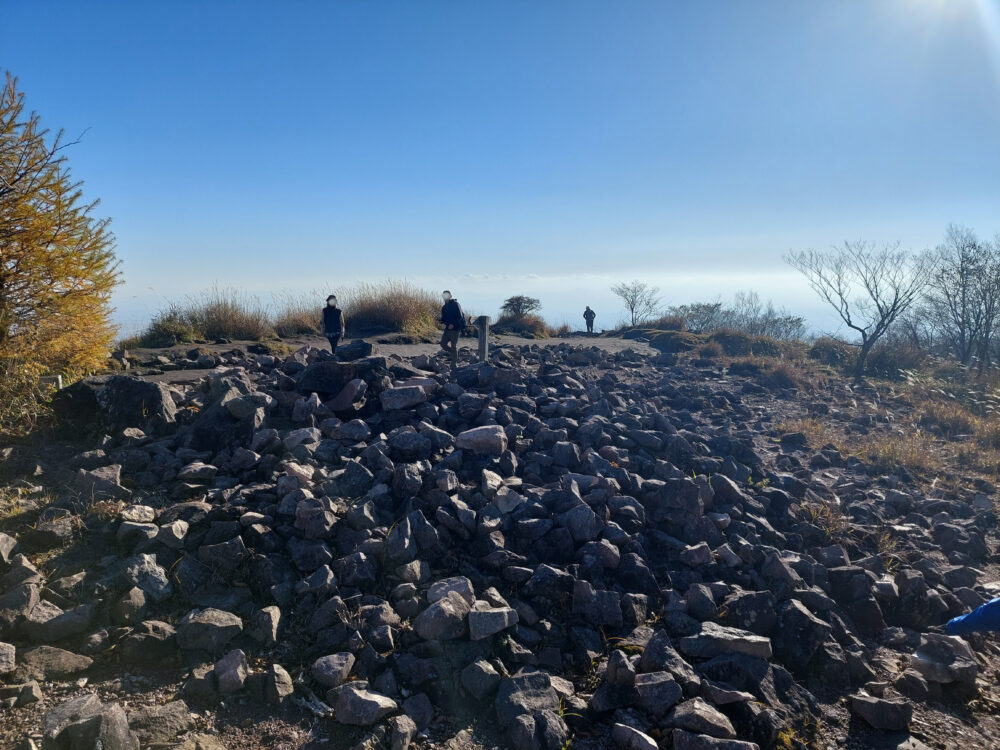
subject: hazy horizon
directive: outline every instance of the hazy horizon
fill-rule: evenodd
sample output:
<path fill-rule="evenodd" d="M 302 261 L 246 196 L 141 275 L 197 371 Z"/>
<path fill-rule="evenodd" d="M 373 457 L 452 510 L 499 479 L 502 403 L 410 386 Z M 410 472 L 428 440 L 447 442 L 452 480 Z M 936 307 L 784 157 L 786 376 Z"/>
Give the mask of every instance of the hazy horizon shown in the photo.
<path fill-rule="evenodd" d="M 448 287 L 471 309 L 491 314 L 512 293 L 540 297 L 548 321 L 578 325 L 585 303 L 598 311 L 597 327 L 612 327 L 624 314 L 608 287 L 637 277 L 660 286 L 666 304 L 723 299 L 750 288 L 824 331 L 837 323 L 780 257 L 789 250 L 822 249 L 859 239 L 919 250 L 937 245 L 952 221 L 991 237 L 1000 227 L 1000 0 L 896 0 L 826 3 L 767 0 L 752 3 L 546 2 L 202 2 L 65 2 L 10 0 L 0 10 L 0 49 L 43 125 L 83 139 L 66 153 L 87 199 L 102 199 L 96 215 L 111 217 L 125 282 L 115 295 L 116 321 L 129 333 L 166 304 L 218 284 L 266 297 L 273 291 L 307 292 L 361 280 L 408 278 L 432 290 Z"/>
<path fill-rule="evenodd" d="M 436 276 L 408 277 L 410 281 L 422 289 L 436 293 L 446 288 L 452 291 L 468 314 L 485 314 L 496 320 L 502 302 L 509 296 L 524 294 L 539 299 L 543 305 L 539 313 L 551 326 L 567 324 L 576 329 L 584 329 L 583 307 L 589 305 L 596 311 L 595 330 L 613 329 L 629 318 L 620 299 L 610 291 L 610 283 L 632 280 L 636 277 L 606 278 L 598 275 L 570 274 L 561 277 L 530 275 L 484 275 L 464 274 L 456 277 Z M 799 273 L 790 269 L 779 273 L 718 275 L 709 273 L 642 277 L 647 283 L 657 286 L 664 307 L 696 302 L 731 302 L 736 292 L 758 292 L 762 302 L 773 301 L 776 307 L 785 307 L 789 313 L 806 318 L 808 327 L 818 334 L 835 332 L 841 328 L 835 314 L 819 302 L 808 288 L 795 289 L 795 293 L 780 300 L 766 290 L 781 291 Z M 290 296 L 313 304 L 320 310 L 329 292 L 342 294 L 356 282 L 380 282 L 390 277 L 354 278 L 345 285 L 314 283 L 297 287 L 237 287 L 220 281 L 173 298 L 151 291 L 146 295 L 123 300 L 119 294 L 115 318 L 124 337 L 141 331 L 152 317 L 172 304 L 181 303 L 209 292 L 212 288 L 233 289 L 266 305 L 279 305 Z M 348 318 L 348 338 L 352 335 Z"/>

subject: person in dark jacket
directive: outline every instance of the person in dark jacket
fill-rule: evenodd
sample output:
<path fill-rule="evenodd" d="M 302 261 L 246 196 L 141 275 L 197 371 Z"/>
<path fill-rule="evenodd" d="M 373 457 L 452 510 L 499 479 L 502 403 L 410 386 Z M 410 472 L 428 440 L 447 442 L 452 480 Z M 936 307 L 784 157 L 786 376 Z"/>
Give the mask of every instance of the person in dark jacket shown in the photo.
<path fill-rule="evenodd" d="M 588 333 L 593 333 L 593 325 L 596 314 L 588 305 L 584 311 L 583 316 L 585 320 Z"/>
<path fill-rule="evenodd" d="M 465 326 L 465 315 L 458 301 L 454 299 L 449 291 L 445 290 L 442 294 L 444 304 L 441 310 L 441 322 L 445 325 L 441 341 L 441 348 L 450 354 L 453 367 L 457 365 L 458 355 L 457 343 L 460 335 Z"/>
<path fill-rule="evenodd" d="M 326 307 L 323 309 L 322 324 L 322 331 L 330 343 L 331 351 L 335 356 L 339 339 L 345 335 L 345 321 L 343 312 L 337 305 L 337 300 L 336 296 L 331 294 L 327 299 Z"/>

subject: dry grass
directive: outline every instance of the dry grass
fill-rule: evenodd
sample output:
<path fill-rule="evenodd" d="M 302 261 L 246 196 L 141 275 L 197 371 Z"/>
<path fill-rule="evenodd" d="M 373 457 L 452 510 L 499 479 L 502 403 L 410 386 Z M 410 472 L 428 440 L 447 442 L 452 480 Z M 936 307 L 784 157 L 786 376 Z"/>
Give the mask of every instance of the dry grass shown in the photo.
<path fill-rule="evenodd" d="M 271 323 L 276 334 L 280 337 L 317 334 L 321 332 L 322 316 L 321 307 L 313 300 L 322 298 L 320 294 L 309 295 L 305 297 L 287 292 L 275 295 L 271 317 Z"/>
<path fill-rule="evenodd" d="M 802 386 L 803 382 L 797 371 L 788 365 L 783 364 L 763 368 L 757 377 L 757 381 L 762 385 L 770 389 L 779 389 L 798 388 Z"/>
<path fill-rule="evenodd" d="M 197 297 L 189 297 L 184 308 L 186 318 L 193 328 L 209 339 L 234 338 L 232 339 L 258 340 L 273 335 L 267 307 L 256 298 L 237 289 L 215 287 Z"/>
<path fill-rule="evenodd" d="M 648 321 L 642 323 L 640 327 L 656 330 L 670 330 L 681 331 L 685 330 L 685 321 L 682 316 L 672 315 L 665 315 L 656 319 Z"/>
<path fill-rule="evenodd" d="M 972 435 L 977 429 L 978 424 L 981 420 L 956 401 L 943 402 L 939 401 L 925 402 L 919 422 L 926 427 L 937 427 L 946 437 L 953 438 L 960 435 L 965 436 Z"/>
<path fill-rule="evenodd" d="M 440 315 L 441 301 L 436 294 L 418 287 L 407 281 L 391 279 L 376 283 L 364 282 L 338 295 L 346 317 L 346 324 L 354 336 L 364 333 L 398 332 L 418 335 L 433 335 Z"/>
<path fill-rule="evenodd" d="M 840 543 L 848 541 L 852 533 L 850 518 L 845 514 L 840 506 L 827 502 L 819 502 L 817 503 L 803 503 L 802 507 L 810 523 L 819 527 L 825 534 L 828 540 L 834 543 Z"/>
<path fill-rule="evenodd" d="M 0 436 L 26 435 L 35 427 L 39 419 L 46 412 L 45 397 L 38 385 L 38 378 L 41 373 L 40 368 L 21 359 L 0 359 Z"/>
<path fill-rule="evenodd" d="M 507 333 L 538 338 L 548 338 L 553 332 L 539 315 L 528 314 L 519 317 L 509 316 L 501 316 L 492 327 L 498 333 Z"/>
<path fill-rule="evenodd" d="M 844 438 L 844 433 L 833 428 L 832 424 L 820 419 L 811 417 L 802 419 L 795 419 L 782 422 L 777 425 L 777 431 L 784 433 L 791 433 L 800 432 L 806 437 L 810 446 L 817 448 L 828 445 L 834 445 L 840 451 L 840 444 Z"/>
<path fill-rule="evenodd" d="M 929 473 L 940 471 L 947 457 L 942 446 L 918 428 L 896 432 L 872 431 L 867 434 L 847 433 L 835 427 L 833 423 L 814 418 L 785 421 L 777 427 L 782 432 L 802 432 L 813 447 L 832 445 L 846 457 L 853 456 L 872 465 L 881 471 L 890 472 L 901 466 L 910 471 Z"/>
<path fill-rule="evenodd" d="M 981 448 L 989 450 L 1000 449 L 1000 392 L 993 381 L 987 380 L 969 386 L 964 382 L 949 382 L 938 377 L 935 373 L 911 371 L 906 372 L 908 382 L 902 389 L 913 403 L 920 404 L 918 423 L 926 428 L 936 428 L 947 440 L 965 440 L 971 437 Z"/>
<path fill-rule="evenodd" d="M 709 342 L 713 342 L 719 346 L 727 356 L 746 356 L 752 354 L 752 337 L 745 332 L 728 329 L 717 329 L 709 334 L 707 338 Z"/>
<path fill-rule="evenodd" d="M 871 433 L 861 437 L 851 453 L 869 462 L 880 471 L 890 472 L 901 466 L 910 471 L 929 473 L 940 471 L 943 467 L 944 459 L 941 449 L 925 433 L 918 431 L 902 433 Z"/>
<path fill-rule="evenodd" d="M 695 348 L 694 352 L 698 357 L 713 358 L 720 358 L 723 354 L 723 350 L 716 342 L 708 342 Z"/>
<path fill-rule="evenodd" d="M 320 333 L 322 308 L 327 293 L 318 291 L 302 295 L 285 292 L 275 295 L 269 305 L 238 289 L 214 287 L 207 292 L 170 305 L 156 316 L 142 333 L 118 342 L 123 348 L 146 347 L 163 347 L 205 340 L 228 339 L 259 341 L 279 336 L 314 335 Z M 387 280 L 379 283 L 362 283 L 338 294 L 351 333 L 356 336 L 391 332 L 427 336 L 434 332 L 440 311 L 440 301 L 434 293 L 419 288 L 406 281 Z"/>
<path fill-rule="evenodd" d="M 225 339 L 260 340 L 274 335 L 274 330 L 270 322 L 267 308 L 257 298 L 235 289 L 216 286 L 200 295 L 187 297 L 183 303 L 173 303 L 154 317 L 147 329 L 138 335 L 118 342 L 119 346 L 126 348 L 138 346 L 160 347 L 206 339 L 212 340 Z"/>

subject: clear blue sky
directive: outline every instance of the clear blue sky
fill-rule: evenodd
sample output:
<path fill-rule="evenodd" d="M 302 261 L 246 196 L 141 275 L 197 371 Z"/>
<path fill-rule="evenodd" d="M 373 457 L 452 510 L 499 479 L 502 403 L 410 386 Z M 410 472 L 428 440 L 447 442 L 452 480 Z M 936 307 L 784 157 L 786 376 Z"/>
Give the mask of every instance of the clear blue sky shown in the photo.
<path fill-rule="evenodd" d="M 709 299 L 752 287 L 789 307 L 822 317 L 805 284 L 779 260 L 784 251 L 862 238 L 920 248 L 938 244 L 949 221 L 993 235 L 1000 221 L 1000 0 L 567 1 L 119 2 L 0 1 L 0 66 L 12 71 L 45 124 L 84 139 L 68 153 L 74 173 L 112 221 L 127 282 L 116 299 L 126 329 L 168 299 L 220 283 L 264 294 L 277 288 L 301 291 L 388 276 L 411 278 L 434 289 L 448 285 L 465 305 L 489 313 L 510 293 L 539 295 L 549 320 L 577 322 L 585 302 L 599 310 L 598 327 L 614 325 L 620 310 L 606 288 L 614 281 L 638 277 L 660 284 L 669 303 Z"/>

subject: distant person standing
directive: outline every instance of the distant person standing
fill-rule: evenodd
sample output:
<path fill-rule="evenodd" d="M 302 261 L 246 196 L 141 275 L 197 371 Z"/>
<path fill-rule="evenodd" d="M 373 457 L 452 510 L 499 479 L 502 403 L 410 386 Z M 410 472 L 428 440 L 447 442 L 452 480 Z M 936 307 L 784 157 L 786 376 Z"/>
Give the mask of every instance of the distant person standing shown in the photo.
<path fill-rule="evenodd" d="M 449 291 L 445 290 L 442 294 L 443 304 L 441 311 L 441 322 L 445 325 L 441 341 L 441 348 L 450 355 L 453 367 L 457 365 L 458 357 L 458 339 L 465 326 L 465 315 L 458 301 L 454 299 Z"/>
<path fill-rule="evenodd" d="M 584 311 L 583 316 L 585 320 L 588 333 L 593 333 L 593 324 L 596 314 L 588 305 Z"/>
<path fill-rule="evenodd" d="M 329 341 L 331 347 L 331 351 L 335 356 L 337 346 L 339 341 L 345 334 L 345 321 L 343 312 L 337 305 L 337 296 L 330 294 L 327 299 L 325 308 L 323 309 L 322 324 L 323 333 Z"/>

